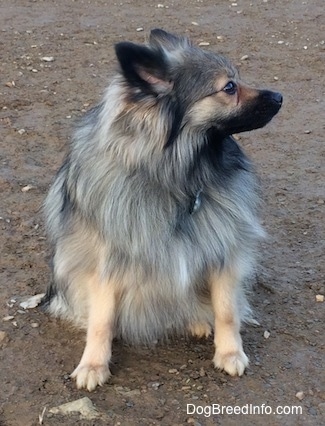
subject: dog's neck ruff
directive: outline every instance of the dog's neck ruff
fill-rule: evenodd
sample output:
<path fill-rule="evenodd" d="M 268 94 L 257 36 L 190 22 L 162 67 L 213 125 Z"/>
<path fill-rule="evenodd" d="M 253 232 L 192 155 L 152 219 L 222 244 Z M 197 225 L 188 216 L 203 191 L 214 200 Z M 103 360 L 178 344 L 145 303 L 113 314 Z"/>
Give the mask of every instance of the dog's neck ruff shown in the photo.
<path fill-rule="evenodd" d="M 199 189 L 195 197 L 195 198 L 192 199 L 189 211 L 190 214 L 194 214 L 195 213 L 201 208 L 202 200 L 202 189 L 203 188 Z"/>

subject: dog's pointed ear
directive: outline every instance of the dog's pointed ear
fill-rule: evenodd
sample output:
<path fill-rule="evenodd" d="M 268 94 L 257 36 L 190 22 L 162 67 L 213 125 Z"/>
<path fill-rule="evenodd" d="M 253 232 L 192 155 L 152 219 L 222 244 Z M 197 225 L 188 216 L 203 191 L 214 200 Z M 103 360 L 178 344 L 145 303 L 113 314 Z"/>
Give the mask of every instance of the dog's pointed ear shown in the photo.
<path fill-rule="evenodd" d="M 150 32 L 149 41 L 150 45 L 154 47 L 163 48 L 170 51 L 175 50 L 179 48 L 186 48 L 192 45 L 191 44 L 188 38 L 174 35 L 165 31 L 161 29 L 154 29 Z"/>
<path fill-rule="evenodd" d="M 122 73 L 127 81 L 132 87 L 136 87 L 146 94 L 164 95 L 169 93 L 173 87 L 173 83 L 169 76 L 169 69 L 168 62 L 166 57 L 161 49 L 152 49 L 146 46 L 127 42 L 122 42 L 115 45 L 116 54 L 120 64 Z"/>

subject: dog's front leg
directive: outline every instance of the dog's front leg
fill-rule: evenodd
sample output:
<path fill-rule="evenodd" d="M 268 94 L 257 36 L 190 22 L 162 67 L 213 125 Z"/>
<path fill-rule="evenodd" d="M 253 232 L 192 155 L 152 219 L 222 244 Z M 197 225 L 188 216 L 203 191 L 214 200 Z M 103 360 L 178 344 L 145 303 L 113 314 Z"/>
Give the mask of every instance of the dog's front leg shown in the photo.
<path fill-rule="evenodd" d="M 94 390 L 97 385 L 102 385 L 107 381 L 111 374 L 108 366 L 112 353 L 112 342 L 114 335 L 114 328 L 116 305 L 114 286 L 109 283 L 103 283 L 95 275 L 89 283 L 89 312 L 87 328 L 87 336 L 86 345 L 80 363 L 70 376 L 76 379 L 77 388 L 86 388 L 90 391 Z"/>
<path fill-rule="evenodd" d="M 238 290 L 239 281 L 237 276 L 230 271 L 224 271 L 220 274 L 212 273 L 210 277 L 211 298 L 215 317 L 215 329 L 214 333 L 215 353 L 213 360 L 215 367 L 222 369 L 232 376 L 237 375 L 241 376 L 248 364 L 248 359 L 243 350 L 242 341 L 240 334 L 240 314 L 238 304 L 238 295 L 241 293 Z"/>

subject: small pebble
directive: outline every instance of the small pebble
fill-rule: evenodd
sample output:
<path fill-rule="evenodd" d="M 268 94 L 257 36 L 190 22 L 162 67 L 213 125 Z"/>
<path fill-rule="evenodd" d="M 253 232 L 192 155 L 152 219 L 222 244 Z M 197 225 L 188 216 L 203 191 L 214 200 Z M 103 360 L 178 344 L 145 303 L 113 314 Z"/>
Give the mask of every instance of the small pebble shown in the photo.
<path fill-rule="evenodd" d="M 192 424 L 195 426 L 201 426 L 203 425 L 196 420 L 192 418 L 189 418 L 187 421 L 187 423 Z"/>
<path fill-rule="evenodd" d="M 21 188 L 21 192 L 27 192 L 35 187 L 32 187 L 34 186 L 28 184 L 28 185 Z"/>
<path fill-rule="evenodd" d="M 27 132 L 26 131 L 25 129 L 21 129 L 17 131 L 19 132 L 18 133 L 21 135 L 22 135 Z"/>
<path fill-rule="evenodd" d="M 310 134 L 311 132 L 311 130 L 305 130 L 304 133 L 306 134 Z"/>
<path fill-rule="evenodd" d="M 180 389 L 183 391 L 190 390 L 191 388 L 191 386 L 184 386 Z"/>
<path fill-rule="evenodd" d="M 52 56 L 45 56 L 41 58 L 42 61 L 47 62 L 52 62 L 54 61 L 54 57 Z"/>
<path fill-rule="evenodd" d="M 316 296 L 316 302 L 324 302 L 324 295 L 318 294 Z"/>
<path fill-rule="evenodd" d="M 199 46 L 208 46 L 211 44 L 208 42 L 201 42 L 200 41 Z"/>
<path fill-rule="evenodd" d="M 157 382 L 153 382 L 155 383 L 151 383 L 153 384 L 151 385 L 154 390 L 158 390 L 158 389 L 161 385 L 161 383 Z"/>
<path fill-rule="evenodd" d="M 125 388 L 122 386 L 115 386 L 114 388 L 117 392 L 121 393 L 125 391 L 125 390 L 127 391 L 131 390 L 129 388 Z"/>
<path fill-rule="evenodd" d="M 296 396 L 296 398 L 300 400 L 300 401 L 304 399 L 304 395 L 305 396 L 303 391 L 298 391 L 300 392 L 297 392 L 295 396 Z"/>
<path fill-rule="evenodd" d="M 317 416 L 318 412 L 317 414 L 317 409 L 315 407 L 312 407 L 308 408 L 308 414 L 309 414 L 313 416 Z"/>
<path fill-rule="evenodd" d="M 176 369 L 169 369 L 168 372 L 172 374 L 174 374 L 178 372 L 178 370 Z"/>
<path fill-rule="evenodd" d="M 249 56 L 248 55 L 244 55 L 239 59 L 242 61 L 249 59 Z"/>
<path fill-rule="evenodd" d="M 132 389 L 134 390 L 127 391 L 122 393 L 122 395 L 123 395 L 128 398 L 131 398 L 135 396 L 141 395 L 141 393 L 140 389 Z"/>
<path fill-rule="evenodd" d="M 34 328 L 38 328 L 39 327 L 39 323 L 35 322 L 33 322 L 32 324 L 31 322 L 31 327 Z"/>
<path fill-rule="evenodd" d="M 24 309 L 30 309 L 34 308 L 38 306 L 45 295 L 45 293 L 41 293 L 33 296 L 26 300 L 20 303 L 20 307 L 21 307 Z"/>
<path fill-rule="evenodd" d="M 15 318 L 14 317 L 14 316 L 9 315 L 9 316 L 4 317 L 3 320 L 4 321 L 9 321 Z"/>
<path fill-rule="evenodd" d="M 96 419 L 99 415 L 91 400 L 87 397 L 85 397 L 80 399 L 60 405 L 61 406 L 51 408 L 48 412 L 55 415 L 59 414 L 60 415 L 67 415 L 78 412 L 84 420 L 85 419 L 92 420 Z"/>
<path fill-rule="evenodd" d="M 144 30 L 142 27 L 140 27 L 135 30 L 138 32 L 140 32 Z"/>
<path fill-rule="evenodd" d="M 323 416 L 325 417 L 325 402 L 321 402 L 323 403 L 318 404 L 318 408 L 320 412 L 322 415 Z"/>
<path fill-rule="evenodd" d="M 270 337 L 270 332 L 266 330 L 264 332 L 264 338 L 267 339 Z"/>
<path fill-rule="evenodd" d="M 6 332 L 4 331 L 0 331 L 0 343 L 4 342 L 7 338 L 8 336 Z"/>

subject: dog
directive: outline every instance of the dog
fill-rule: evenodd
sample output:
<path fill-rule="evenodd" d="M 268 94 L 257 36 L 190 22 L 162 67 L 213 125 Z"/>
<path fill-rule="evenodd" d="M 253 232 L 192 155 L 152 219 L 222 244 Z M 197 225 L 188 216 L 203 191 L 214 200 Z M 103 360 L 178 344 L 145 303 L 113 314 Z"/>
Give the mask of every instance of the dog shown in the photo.
<path fill-rule="evenodd" d="M 214 366 L 232 375 L 242 376 L 249 360 L 244 352 L 240 332 L 241 323 L 252 318 L 247 298 L 247 281 L 254 270 L 257 244 L 264 234 L 258 218 L 259 198 L 258 180 L 253 166 L 232 135 L 263 127 L 277 114 L 282 104 L 282 95 L 276 92 L 251 88 L 242 83 L 236 69 L 225 57 L 194 46 L 187 38 L 155 29 L 151 33 L 147 44 L 141 45 L 122 41 L 115 46 L 119 69 L 105 93 L 102 103 L 89 111 L 76 128 L 69 152 L 52 185 L 44 204 L 48 235 L 53 251 L 53 280 L 47 289 L 44 304 L 51 314 L 71 321 L 87 330 L 86 345 L 80 362 L 72 374 L 78 387 L 91 391 L 108 380 L 113 338 L 121 338 L 132 343 L 149 343 L 173 334 L 190 333 L 199 337 L 207 336 L 214 330 Z"/>

